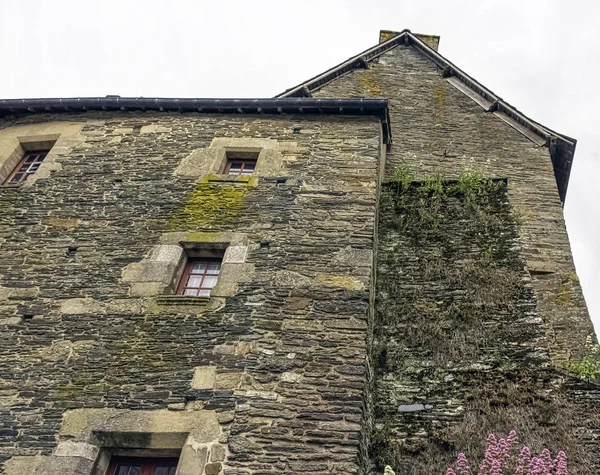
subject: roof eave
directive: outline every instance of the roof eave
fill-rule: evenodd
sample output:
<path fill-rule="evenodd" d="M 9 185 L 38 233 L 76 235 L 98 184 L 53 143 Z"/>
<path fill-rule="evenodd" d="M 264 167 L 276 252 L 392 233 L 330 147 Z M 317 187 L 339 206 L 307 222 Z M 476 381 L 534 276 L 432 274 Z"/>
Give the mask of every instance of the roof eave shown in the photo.
<path fill-rule="evenodd" d="M 125 98 L 117 96 L 86 98 L 11 99 L 0 100 L 0 118 L 17 114 L 40 113 L 54 113 L 100 111 L 158 111 L 187 113 L 188 112 L 232 114 L 305 114 L 371 116 L 378 117 L 382 124 L 384 143 L 389 144 L 392 140 L 389 120 L 388 101 L 384 99 L 369 99 L 363 98 L 341 99 L 283 98 L 249 99 L 213 99 L 191 98 Z"/>

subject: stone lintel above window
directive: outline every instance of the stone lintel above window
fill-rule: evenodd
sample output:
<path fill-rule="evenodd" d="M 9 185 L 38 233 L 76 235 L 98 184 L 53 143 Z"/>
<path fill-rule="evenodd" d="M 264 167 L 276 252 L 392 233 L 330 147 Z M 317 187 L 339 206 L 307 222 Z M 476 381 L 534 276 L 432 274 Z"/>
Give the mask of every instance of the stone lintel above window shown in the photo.
<path fill-rule="evenodd" d="M 225 451 L 218 441 L 222 431 L 215 411 L 205 410 L 173 411 L 164 409 L 154 410 L 128 410 L 105 408 L 84 408 L 67 411 L 64 415 L 59 434 L 58 443 L 51 456 L 15 456 L 7 461 L 4 468 L 7 475 L 28 475 L 33 474 L 56 475 L 74 474 L 85 475 L 105 475 L 114 457 L 175 457 L 179 458 L 177 474 L 203 474 L 209 459 L 224 459 L 212 455 L 213 449 L 217 454 Z"/>
<path fill-rule="evenodd" d="M 280 142 L 276 140 L 265 138 L 228 138 L 222 137 L 213 139 L 209 147 L 192 151 L 180 164 L 174 172 L 176 176 L 188 177 L 200 180 L 213 182 L 224 181 L 248 182 L 246 184 L 251 186 L 256 184 L 258 177 L 272 177 L 281 175 L 283 163 L 283 152 L 290 152 L 296 150 L 297 146 L 295 142 Z"/>

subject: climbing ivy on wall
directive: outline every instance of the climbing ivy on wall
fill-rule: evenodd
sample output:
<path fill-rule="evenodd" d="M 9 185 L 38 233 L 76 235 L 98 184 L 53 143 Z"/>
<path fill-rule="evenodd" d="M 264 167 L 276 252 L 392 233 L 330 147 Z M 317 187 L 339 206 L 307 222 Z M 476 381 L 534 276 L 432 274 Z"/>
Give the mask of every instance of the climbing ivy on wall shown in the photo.
<path fill-rule="evenodd" d="M 536 319 L 536 305 L 522 255 L 517 219 L 509 205 L 505 180 L 493 180 L 474 170 L 465 170 L 452 182 L 438 172 L 417 183 L 409 169 L 399 167 L 390 174 L 391 180 L 383 186 L 380 209 L 375 322 L 372 356 L 375 373 L 375 429 L 371 453 L 373 464 L 381 473 L 386 465 L 403 474 L 443 473 L 458 451 L 467 450 L 475 456 L 483 456 L 483 442 L 488 434 L 517 429 L 525 442 L 535 449 L 567 450 L 572 458 L 582 461 L 586 458 L 574 438 L 572 408 L 551 392 L 553 377 L 548 356 L 540 342 L 543 337 L 541 322 Z"/>

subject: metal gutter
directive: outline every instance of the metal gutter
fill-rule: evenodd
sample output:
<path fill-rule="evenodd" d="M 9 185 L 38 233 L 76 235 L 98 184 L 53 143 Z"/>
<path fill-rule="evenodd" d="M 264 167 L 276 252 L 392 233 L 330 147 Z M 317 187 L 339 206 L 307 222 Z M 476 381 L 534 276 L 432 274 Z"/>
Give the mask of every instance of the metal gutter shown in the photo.
<path fill-rule="evenodd" d="M 0 99 L 0 117 L 6 117 L 11 115 L 33 113 L 49 113 L 99 111 L 159 111 L 184 113 L 195 112 L 201 113 L 240 114 L 299 114 L 376 116 L 382 121 L 384 143 L 388 144 L 392 141 L 387 100 L 359 98 L 343 99 L 284 98 L 248 99 L 212 99 L 190 98 L 124 98 L 117 96 L 86 98 L 15 99 Z"/>

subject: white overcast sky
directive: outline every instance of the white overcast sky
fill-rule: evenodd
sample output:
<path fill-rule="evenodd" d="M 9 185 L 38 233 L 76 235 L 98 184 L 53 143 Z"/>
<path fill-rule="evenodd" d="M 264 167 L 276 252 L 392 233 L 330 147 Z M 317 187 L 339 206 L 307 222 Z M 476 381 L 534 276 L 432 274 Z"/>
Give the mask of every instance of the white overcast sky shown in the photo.
<path fill-rule="evenodd" d="M 600 327 L 600 196 L 597 183 L 600 178 L 600 102 L 597 84 L 600 80 L 600 2 L 575 0 L 437 0 L 318 0 L 289 1 L 199 0 L 103 0 L 94 2 L 63 0 L 0 0 L 0 72 L 0 98 L 102 96 L 109 95 L 159 97 L 270 97 L 321 72 L 377 43 L 380 28 L 441 35 L 440 53 L 530 117 L 559 132 L 579 139 L 564 212 L 577 268 L 597 331 Z"/>

